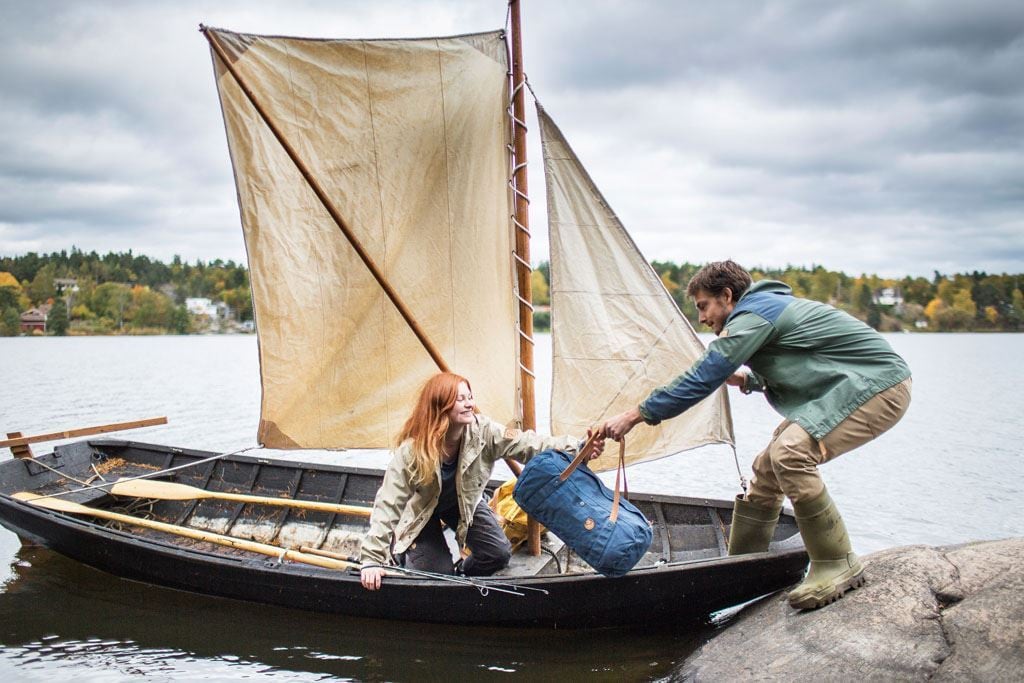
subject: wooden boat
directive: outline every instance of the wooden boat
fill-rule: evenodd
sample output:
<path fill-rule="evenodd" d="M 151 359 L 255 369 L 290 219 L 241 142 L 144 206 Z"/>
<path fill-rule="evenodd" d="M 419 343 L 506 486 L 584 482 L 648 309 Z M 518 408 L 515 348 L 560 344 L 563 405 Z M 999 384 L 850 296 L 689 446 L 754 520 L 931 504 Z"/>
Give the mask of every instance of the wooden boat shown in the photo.
<path fill-rule="evenodd" d="M 535 429 L 532 318 L 524 101 L 526 85 L 519 39 L 519 1 L 511 0 L 510 30 L 426 39 L 322 40 L 250 35 L 203 27 L 214 62 L 249 258 L 263 392 L 257 443 L 273 449 L 388 448 L 424 380 L 440 368 L 469 377 L 482 411 L 510 427 Z M 398 574 L 378 593 L 364 591 L 348 567 L 366 523 L 365 516 L 219 499 L 134 503 L 84 481 L 97 473 L 108 479 L 155 475 L 202 490 L 366 506 L 372 502 L 383 473 L 339 466 L 305 465 L 125 442 L 88 441 L 0 464 L 0 522 L 20 535 L 117 575 L 208 594 L 346 614 L 435 622 L 596 626 L 697 617 L 771 592 L 798 580 L 807 560 L 791 516 L 784 516 L 770 552 L 735 558 L 725 554 L 732 502 L 633 493 L 631 497 L 655 525 L 655 543 L 637 568 L 620 578 L 602 578 L 574 559 L 554 536 L 543 553 L 538 533 L 500 577 L 470 581 Z M 639 403 L 654 386 L 670 380 L 704 352 L 702 344 L 547 112 L 537 104 L 544 158 L 550 232 L 553 366 L 552 433 L 583 435 L 587 428 Z M 709 444 L 734 444 L 728 398 L 723 387 L 678 418 L 631 432 L 625 460 L 633 464 Z M 111 508 L 127 504 L 132 515 L 151 515 L 158 524 L 145 524 L 125 518 Z M 597 471 L 616 467 L 615 448 L 590 464 Z M 54 495 L 49 501 L 17 500 L 11 494 Z"/>
<path fill-rule="evenodd" d="M 694 620 L 796 582 L 808 561 L 792 517 L 784 513 L 769 552 L 726 558 L 725 547 L 732 506 L 726 502 L 647 494 L 629 496 L 653 522 L 656 541 L 636 569 L 617 579 L 602 578 L 577 561 L 556 537 L 548 536 L 541 556 L 530 556 L 525 547 L 516 552 L 510 567 L 497 576 L 458 583 L 437 578 L 391 576 L 376 594 L 362 588 L 355 570 L 324 568 L 92 517 L 57 512 L 11 498 L 17 492 L 56 495 L 75 504 L 281 547 L 304 547 L 344 557 L 353 554 L 367 521 L 365 516 L 218 500 L 151 500 L 111 496 L 104 488 L 83 489 L 77 482 L 94 477 L 93 484 L 142 475 L 187 465 L 162 479 L 214 492 L 227 492 L 359 506 L 371 505 L 382 474 L 375 470 L 239 456 L 209 459 L 216 454 L 127 441 L 95 440 L 56 447 L 55 453 L 0 463 L 0 522 L 18 535 L 94 567 L 127 578 L 205 594 L 344 615 L 429 622 L 574 628 Z"/>

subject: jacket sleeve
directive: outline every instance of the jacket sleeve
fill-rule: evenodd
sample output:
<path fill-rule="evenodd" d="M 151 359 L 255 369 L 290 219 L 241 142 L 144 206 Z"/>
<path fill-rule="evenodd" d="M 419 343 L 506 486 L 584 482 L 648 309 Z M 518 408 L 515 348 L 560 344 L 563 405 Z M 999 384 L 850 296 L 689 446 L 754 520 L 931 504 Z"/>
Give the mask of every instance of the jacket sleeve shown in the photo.
<path fill-rule="evenodd" d="M 387 467 L 383 481 L 376 495 L 370 519 L 369 528 L 361 543 L 359 558 L 361 564 L 385 564 L 388 559 L 391 536 L 412 493 L 412 485 L 408 478 L 411 472 L 409 460 L 410 453 L 407 443 L 397 448 Z"/>
<path fill-rule="evenodd" d="M 663 420 L 677 416 L 708 396 L 720 386 L 770 338 L 774 331 L 774 326 L 764 318 L 754 313 L 746 312 L 729 321 L 721 335 L 711 342 L 702 356 L 684 373 L 666 385 L 654 390 L 639 406 L 640 414 L 648 424 L 657 424 Z"/>
<path fill-rule="evenodd" d="M 499 459 L 508 458 L 524 463 L 543 450 L 552 449 L 575 451 L 579 443 L 579 439 L 569 436 L 542 436 L 533 431 L 508 428 L 486 417 L 480 417 L 483 429 L 484 449 L 487 458 L 493 462 Z"/>

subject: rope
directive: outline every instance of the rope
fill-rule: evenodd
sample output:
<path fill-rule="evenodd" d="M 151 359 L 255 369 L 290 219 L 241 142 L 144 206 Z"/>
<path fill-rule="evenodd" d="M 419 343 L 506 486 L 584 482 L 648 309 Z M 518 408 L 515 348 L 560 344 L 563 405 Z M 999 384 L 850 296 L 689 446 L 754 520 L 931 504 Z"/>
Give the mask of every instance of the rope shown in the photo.
<path fill-rule="evenodd" d="M 525 233 L 529 239 L 531 235 L 529 228 L 523 225 L 513 214 L 510 217 L 512 221 L 517 228 Z"/>
<path fill-rule="evenodd" d="M 155 477 L 202 464 L 230 456 L 239 454 L 259 448 L 259 446 L 251 446 L 231 452 L 222 453 L 203 459 L 170 468 L 146 473 L 132 477 L 120 479 L 119 482 L 124 482 Z M 93 489 L 103 489 L 112 485 L 117 482 L 106 482 L 99 484 L 89 485 L 49 466 L 37 459 L 33 459 L 33 462 L 65 478 L 80 484 L 82 488 L 63 491 L 46 495 L 50 498 L 55 498 Z"/>
<path fill-rule="evenodd" d="M 744 491 L 744 498 L 748 492 L 748 483 L 742 472 L 738 459 L 738 453 L 735 444 L 730 444 L 732 448 L 734 458 L 741 487 Z"/>
<path fill-rule="evenodd" d="M 89 487 L 88 483 L 75 478 L 54 468 L 47 465 L 41 461 L 33 458 L 31 461 L 44 468 L 59 475 L 63 478 L 68 479 L 77 483 L 84 487 L 94 488 L 98 488 L 100 485 Z M 64 492 L 65 494 L 70 492 Z"/>

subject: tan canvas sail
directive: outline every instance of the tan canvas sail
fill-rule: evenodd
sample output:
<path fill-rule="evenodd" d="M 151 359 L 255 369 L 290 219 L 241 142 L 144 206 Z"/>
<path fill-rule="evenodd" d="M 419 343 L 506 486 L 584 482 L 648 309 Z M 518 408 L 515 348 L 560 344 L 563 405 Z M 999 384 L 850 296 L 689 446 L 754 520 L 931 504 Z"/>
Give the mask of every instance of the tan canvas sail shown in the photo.
<path fill-rule="evenodd" d="M 500 32 L 422 40 L 312 40 L 212 32 L 236 70 L 306 165 L 450 368 L 470 379 L 483 411 L 503 422 L 517 417 L 516 329 L 509 220 L 506 46 Z M 263 388 L 259 441 L 269 447 L 381 447 L 390 445 L 408 414 L 417 388 L 438 368 L 367 269 L 232 76 L 214 56 L 214 62 L 236 182 L 251 274 Z"/>
<path fill-rule="evenodd" d="M 553 368 L 551 432 L 581 434 L 586 428 L 636 405 L 653 389 L 676 377 L 704 352 L 704 347 L 650 265 L 645 260 L 549 116 L 538 106 L 544 156 L 550 236 Z M 665 421 L 657 427 L 639 426 L 627 436 L 627 460 L 632 463 L 649 460 L 710 443 L 734 443 L 728 399 L 723 388 L 676 419 Z M 609 447 L 593 469 L 613 469 L 617 459 L 618 449 Z"/>

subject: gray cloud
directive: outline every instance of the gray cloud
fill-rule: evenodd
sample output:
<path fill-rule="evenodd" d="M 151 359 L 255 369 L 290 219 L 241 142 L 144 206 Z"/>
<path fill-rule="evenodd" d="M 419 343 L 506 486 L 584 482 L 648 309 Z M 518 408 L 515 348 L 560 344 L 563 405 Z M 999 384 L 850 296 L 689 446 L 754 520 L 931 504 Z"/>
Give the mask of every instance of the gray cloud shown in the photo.
<path fill-rule="evenodd" d="M 852 4 L 810 1 L 598 1 L 524 3 L 526 66 L 534 87 L 646 254 L 678 260 L 703 261 L 728 256 L 757 265 L 808 264 L 893 275 L 972 270 L 1024 272 L 1024 5 L 1013 0 L 972 2 L 868 0 Z M 237 0 L 148 3 L 0 0 L 0 151 L 0 254 L 68 248 L 132 249 L 160 258 L 244 258 L 233 184 L 208 51 L 196 28 L 199 22 L 259 33 L 349 37 L 445 35 L 496 28 L 505 20 L 505 4 L 462 1 L 345 3 L 327 2 L 253 3 Z M 535 226 L 544 218 L 538 148 L 530 149 Z M 547 256 L 542 231 L 536 230 L 535 259 Z"/>

